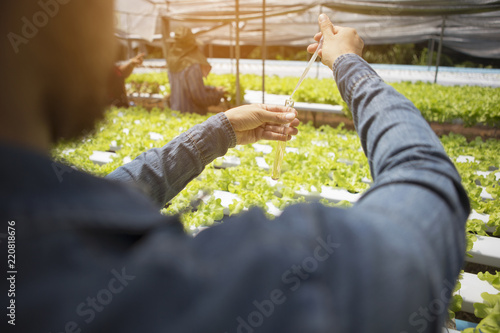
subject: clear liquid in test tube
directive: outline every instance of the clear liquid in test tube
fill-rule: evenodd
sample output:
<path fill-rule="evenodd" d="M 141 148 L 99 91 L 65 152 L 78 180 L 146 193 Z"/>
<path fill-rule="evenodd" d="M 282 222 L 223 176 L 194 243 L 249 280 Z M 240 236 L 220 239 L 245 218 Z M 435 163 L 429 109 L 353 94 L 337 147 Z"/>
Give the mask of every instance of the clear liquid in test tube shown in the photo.
<path fill-rule="evenodd" d="M 285 151 L 286 145 L 286 141 L 277 141 L 277 148 L 272 173 L 272 179 L 277 181 L 280 177 L 283 159 Z M 293 99 L 290 98 L 285 101 L 285 106 L 289 107 L 293 107 L 294 103 Z M 285 124 L 284 126 L 283 124 L 283 131 L 285 132 L 286 127 L 289 127 L 289 124 Z"/>

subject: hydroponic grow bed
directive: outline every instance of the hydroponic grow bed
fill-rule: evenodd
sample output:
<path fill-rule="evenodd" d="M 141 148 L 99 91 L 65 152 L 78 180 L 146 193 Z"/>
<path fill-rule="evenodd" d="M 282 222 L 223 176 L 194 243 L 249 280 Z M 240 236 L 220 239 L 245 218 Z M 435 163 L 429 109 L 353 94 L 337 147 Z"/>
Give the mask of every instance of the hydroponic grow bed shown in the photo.
<path fill-rule="evenodd" d="M 371 184 L 369 167 L 355 132 L 326 126 L 319 129 L 307 124 L 300 127 L 300 135 L 288 143 L 281 180 L 277 182 L 271 179 L 269 169 L 274 157 L 272 144 L 265 142 L 247 146 L 239 146 L 229 151 L 227 155 L 215 161 L 161 211 L 165 214 L 180 214 L 186 229 L 194 234 L 229 215 L 233 215 L 254 206 L 261 207 L 270 218 L 279 215 L 286 206 L 297 202 L 318 201 L 326 205 L 351 206 Z M 108 112 L 106 119 L 98 128 L 97 134 L 82 141 L 60 143 L 53 151 L 54 156 L 72 165 L 102 177 L 150 148 L 162 146 L 179 134 L 208 117 L 167 111 L 154 110 L 150 113 L 141 109 L 133 108 L 126 110 L 115 109 Z M 457 135 L 441 137 L 442 143 L 462 176 L 464 185 L 470 196 L 473 210 L 467 225 L 469 262 L 500 268 L 500 228 L 499 186 L 500 141 L 495 140 L 467 142 L 464 137 Z M 494 305 L 489 301 L 483 303 L 482 293 L 488 292 L 498 299 L 499 276 L 478 275 L 465 272 L 462 276 L 455 302 L 463 300 L 462 311 L 474 312 L 474 305 L 493 309 Z M 201 202 L 195 207 L 190 206 L 194 202 Z"/>

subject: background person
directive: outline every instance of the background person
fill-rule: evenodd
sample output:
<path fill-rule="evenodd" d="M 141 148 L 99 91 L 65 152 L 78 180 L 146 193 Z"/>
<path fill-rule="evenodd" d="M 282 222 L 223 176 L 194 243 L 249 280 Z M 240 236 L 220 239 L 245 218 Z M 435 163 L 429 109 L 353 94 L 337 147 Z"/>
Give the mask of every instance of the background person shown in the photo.
<path fill-rule="evenodd" d="M 142 65 L 144 59 L 145 53 L 140 53 L 121 65 L 117 65 L 113 67 L 113 71 L 111 75 L 108 89 L 109 95 L 109 105 L 118 107 L 122 107 L 129 108 L 129 102 L 125 86 L 125 81 L 132 73 L 136 66 Z"/>
<path fill-rule="evenodd" d="M 74 138 L 101 118 L 105 104 L 105 88 L 114 53 L 108 51 L 113 39 L 112 0 L 74 0 L 61 7 L 58 15 L 18 52 L 0 52 L 0 67 L 6 83 L 0 90 L 0 153 L 5 162 L 0 164 L 0 220 L 5 231 L 7 221 L 15 221 L 16 257 L 16 327 L 8 326 L 6 318 L 0 321 L 1 331 L 36 332 L 302 332 L 439 332 L 447 313 L 446 304 L 463 262 L 465 250 L 464 226 L 470 207 L 459 176 L 437 138 L 412 103 L 386 84 L 360 56 L 363 44 L 353 29 L 333 27 L 325 16 L 320 17 L 325 41 L 321 61 L 333 70 L 340 92 L 350 107 L 375 183 L 351 209 L 329 208 L 316 203 L 291 206 L 272 222 L 257 208 L 204 231 L 194 238 L 186 235 L 177 217 L 162 216 L 157 210 L 203 167 L 236 143 L 249 143 L 261 138 L 289 139 L 276 133 L 277 125 L 293 120 L 295 111 L 281 107 L 247 106 L 216 115 L 160 148 L 150 150 L 103 180 L 60 165 L 49 159 L 50 146 L 60 138 Z M 19 18 L 39 10 L 36 1 L 21 0 L 0 2 L 0 11 L 10 13 L 0 24 L 0 32 L 4 34 L 19 28 Z M 437 301 L 444 306 L 422 318 L 419 314 Z M 0 299 L 3 309 L 10 305 L 5 293 Z M 10 290 L 5 277 L 0 283 L 0 290 Z M 2 49 L 10 51 L 7 39 L 2 39 Z M 1 269 L 6 272 L 7 260 L 2 260 Z M 297 134 L 292 126 L 287 134 Z M 3 252 L 7 242 L 0 243 Z"/>
<path fill-rule="evenodd" d="M 201 51 L 194 35 L 189 28 L 180 26 L 176 29 L 172 44 L 169 45 L 167 56 L 167 63 L 169 80 L 171 88 L 170 101 L 170 108 L 177 111 L 204 114 L 208 113 L 208 107 L 218 105 L 225 93 L 223 88 L 204 85 L 203 78 L 208 76 L 212 68 Z"/>

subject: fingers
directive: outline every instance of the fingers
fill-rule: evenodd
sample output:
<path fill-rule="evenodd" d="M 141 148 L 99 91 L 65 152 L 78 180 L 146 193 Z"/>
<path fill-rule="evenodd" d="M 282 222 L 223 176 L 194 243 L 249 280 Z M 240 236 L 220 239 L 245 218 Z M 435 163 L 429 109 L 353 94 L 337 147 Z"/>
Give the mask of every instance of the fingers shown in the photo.
<path fill-rule="evenodd" d="M 258 104 L 254 106 L 256 106 L 267 111 L 274 112 L 282 113 L 291 112 L 296 112 L 295 109 L 289 107 L 277 105 L 265 104 Z"/>
<path fill-rule="evenodd" d="M 297 117 L 297 111 L 293 108 L 282 106 L 258 104 L 246 105 L 231 109 L 225 112 L 226 115 L 236 134 L 237 140 L 237 144 L 244 144 L 253 143 L 263 139 L 270 140 L 287 141 L 291 139 L 293 135 L 298 135 L 298 130 L 296 127 L 301 123 Z M 289 126 L 282 126 L 287 123 Z"/>
<path fill-rule="evenodd" d="M 334 35 L 338 34 L 341 29 L 345 29 L 342 27 L 333 25 L 333 22 L 332 24 L 332 30 L 334 34 Z M 318 43 L 323 35 L 323 33 L 322 32 L 318 32 L 314 37 L 314 40 Z"/>
<path fill-rule="evenodd" d="M 319 41 L 321 39 L 322 35 L 321 31 L 314 36 L 314 39 L 317 43 L 310 44 L 307 48 L 307 52 L 313 54 L 316 50 L 318 46 Z"/>
<path fill-rule="evenodd" d="M 315 54 L 314 53 L 316 50 L 319 44 L 317 43 L 313 43 L 315 44 L 310 44 L 307 48 L 307 52 L 311 54 Z"/>
<path fill-rule="evenodd" d="M 297 111 L 292 108 L 283 106 L 263 105 L 259 105 L 262 110 L 258 114 L 259 120 L 263 123 L 267 123 L 286 124 L 292 122 L 297 116 Z"/>
<path fill-rule="evenodd" d="M 287 127 L 276 125 L 266 125 L 264 131 L 265 129 L 265 132 L 273 133 L 283 135 L 290 136 L 294 136 L 298 134 L 298 129 L 294 126 L 298 126 L 299 123 L 297 119 L 297 124 L 289 127 Z"/>
<path fill-rule="evenodd" d="M 322 34 L 325 36 L 325 39 L 329 39 L 333 38 L 334 34 L 334 28 L 332 23 L 328 17 L 328 16 L 324 14 L 320 14 L 318 20 Z"/>
<path fill-rule="evenodd" d="M 262 139 L 264 140 L 283 141 L 287 141 L 291 140 L 292 136 L 290 135 L 286 135 L 273 132 L 269 132 L 265 131 L 262 135 Z"/>
<path fill-rule="evenodd" d="M 282 132 L 284 127 L 283 124 L 273 123 L 267 123 L 269 124 L 265 124 L 264 127 L 267 131 L 267 126 L 273 126 L 277 127 L 276 131 L 281 133 Z M 293 121 L 288 124 L 291 127 L 296 127 L 300 125 L 300 120 L 297 118 L 296 117 Z"/>
<path fill-rule="evenodd" d="M 275 124 L 269 124 L 264 127 L 261 136 L 262 139 L 266 140 L 283 141 L 287 141 L 291 140 L 292 136 L 298 135 L 298 129 L 296 128 L 300 123 L 299 119 L 294 119 L 288 128 L 284 126 Z"/>
<path fill-rule="evenodd" d="M 323 32 L 319 32 L 315 34 L 314 39 L 317 43 L 310 44 L 307 48 L 307 52 L 311 53 L 312 54 L 315 52 L 318 46 L 318 44 L 320 40 L 323 36 Z M 334 35 L 338 34 L 342 28 L 340 27 L 335 26 L 328 20 L 330 23 L 331 31 L 332 31 Z"/>

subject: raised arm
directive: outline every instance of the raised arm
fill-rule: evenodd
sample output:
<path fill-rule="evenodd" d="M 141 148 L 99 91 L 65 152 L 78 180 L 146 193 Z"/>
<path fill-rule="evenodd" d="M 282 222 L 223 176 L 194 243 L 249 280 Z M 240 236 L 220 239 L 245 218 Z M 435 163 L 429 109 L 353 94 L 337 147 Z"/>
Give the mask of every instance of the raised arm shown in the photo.
<path fill-rule="evenodd" d="M 125 79 L 129 77 L 132 73 L 136 66 L 141 65 L 143 62 L 145 54 L 141 53 L 130 59 L 125 63 L 119 66 L 119 69 Z"/>
<path fill-rule="evenodd" d="M 362 294 L 363 312 L 359 313 L 364 322 L 372 322 L 375 331 L 439 332 L 447 315 L 448 302 L 464 260 L 465 248 L 464 225 L 469 213 L 468 199 L 454 165 L 447 156 L 437 137 L 412 103 L 382 81 L 372 68 L 357 55 L 347 54 L 338 58 L 333 67 L 339 90 L 352 111 L 355 124 L 370 165 L 374 183 L 352 209 L 353 213 L 359 220 L 351 220 L 351 223 L 360 223 L 356 241 L 346 246 L 351 254 L 350 260 L 358 261 L 362 265 L 368 265 L 368 269 L 359 268 L 357 274 L 361 274 L 351 280 Z"/>
<path fill-rule="evenodd" d="M 374 182 L 372 186 L 349 212 L 344 214 L 348 219 L 343 222 L 334 217 L 329 230 L 338 240 L 340 248 L 336 263 L 340 270 L 333 279 L 344 291 L 333 290 L 342 302 L 354 302 L 350 298 L 358 296 L 357 308 L 341 307 L 339 316 L 352 314 L 344 324 L 346 329 L 341 331 L 378 331 L 436 332 L 440 330 L 447 313 L 448 300 L 463 263 L 465 248 L 464 225 L 470 210 L 467 196 L 461 184 L 460 177 L 453 164 L 447 156 L 440 142 L 420 113 L 410 101 L 386 84 L 361 57 L 362 42 L 354 29 L 336 27 L 325 17 L 319 20 L 324 37 L 323 62 L 332 69 L 340 92 L 352 112 L 355 125 L 369 162 Z M 311 45 L 308 51 L 314 51 L 316 45 Z"/>

